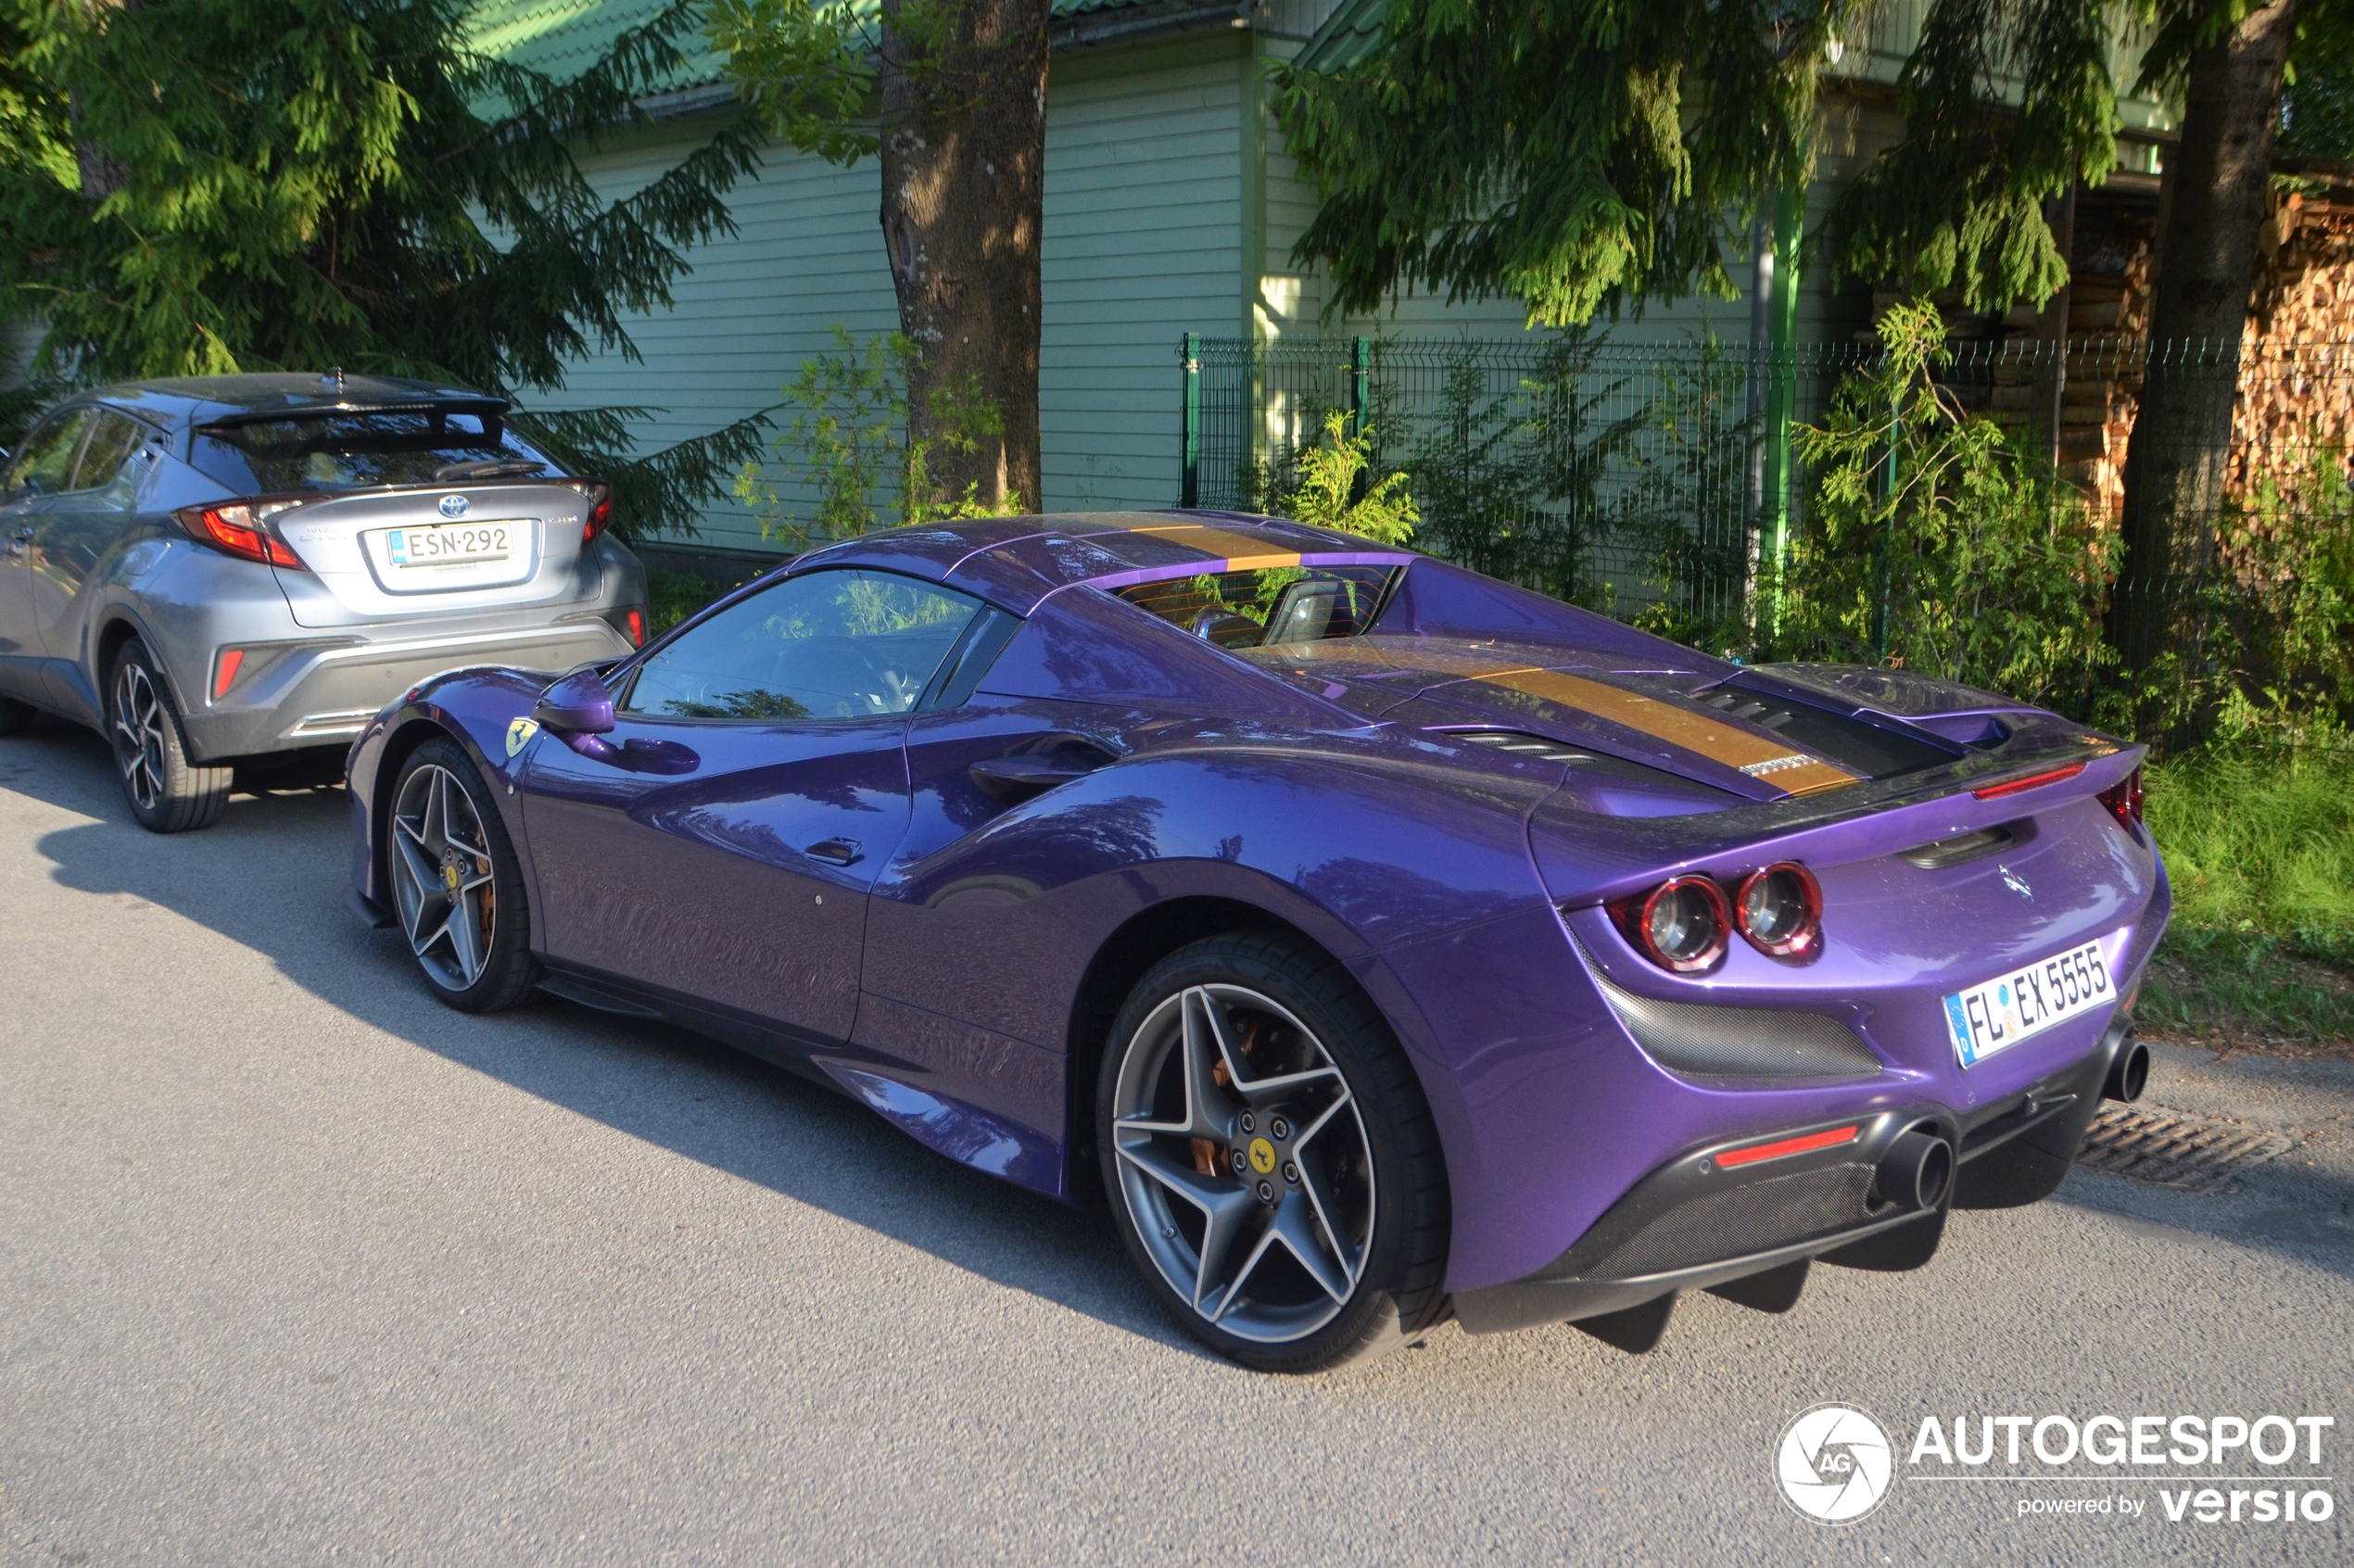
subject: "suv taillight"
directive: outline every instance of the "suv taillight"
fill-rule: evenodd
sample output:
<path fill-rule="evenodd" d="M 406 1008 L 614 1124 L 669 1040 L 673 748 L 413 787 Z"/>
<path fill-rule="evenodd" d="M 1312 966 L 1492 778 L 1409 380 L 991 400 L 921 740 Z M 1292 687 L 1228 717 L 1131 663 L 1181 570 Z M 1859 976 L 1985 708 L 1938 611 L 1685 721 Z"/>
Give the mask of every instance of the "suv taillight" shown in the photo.
<path fill-rule="evenodd" d="M 611 521 L 614 507 L 610 485 L 597 481 L 570 481 L 571 487 L 578 489 L 588 500 L 588 508 L 583 525 L 582 543 L 586 544 L 606 530 Z"/>
<path fill-rule="evenodd" d="M 318 498 L 250 499 L 179 508 L 174 516 L 195 541 L 243 560 L 307 571 L 308 567 L 270 525 L 272 519 Z"/>

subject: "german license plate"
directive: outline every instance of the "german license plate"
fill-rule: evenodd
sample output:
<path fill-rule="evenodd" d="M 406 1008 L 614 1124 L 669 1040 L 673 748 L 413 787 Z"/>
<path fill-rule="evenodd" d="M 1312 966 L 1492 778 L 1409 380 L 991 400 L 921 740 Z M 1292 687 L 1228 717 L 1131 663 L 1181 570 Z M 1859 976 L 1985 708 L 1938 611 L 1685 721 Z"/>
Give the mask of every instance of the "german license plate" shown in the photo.
<path fill-rule="evenodd" d="M 386 536 L 387 558 L 394 568 L 405 568 L 466 564 L 504 560 L 511 555 L 511 525 L 503 523 L 391 529 Z"/>
<path fill-rule="evenodd" d="M 1943 998 L 1950 1031 L 1959 1061 L 1965 1069 L 2049 1029 L 2116 1000 L 2113 983 L 2101 942 L 2095 941 Z"/>

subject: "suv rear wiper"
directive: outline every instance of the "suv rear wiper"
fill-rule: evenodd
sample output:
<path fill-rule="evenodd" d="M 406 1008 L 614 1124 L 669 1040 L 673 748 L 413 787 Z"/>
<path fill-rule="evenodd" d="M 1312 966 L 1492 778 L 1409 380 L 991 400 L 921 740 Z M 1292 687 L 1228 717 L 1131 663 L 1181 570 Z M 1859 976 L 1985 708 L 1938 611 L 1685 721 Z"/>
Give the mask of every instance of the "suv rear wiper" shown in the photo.
<path fill-rule="evenodd" d="M 476 460 L 449 464 L 437 469 L 433 476 L 435 483 L 532 475 L 544 472 L 548 465 L 542 462 L 515 459 Z"/>

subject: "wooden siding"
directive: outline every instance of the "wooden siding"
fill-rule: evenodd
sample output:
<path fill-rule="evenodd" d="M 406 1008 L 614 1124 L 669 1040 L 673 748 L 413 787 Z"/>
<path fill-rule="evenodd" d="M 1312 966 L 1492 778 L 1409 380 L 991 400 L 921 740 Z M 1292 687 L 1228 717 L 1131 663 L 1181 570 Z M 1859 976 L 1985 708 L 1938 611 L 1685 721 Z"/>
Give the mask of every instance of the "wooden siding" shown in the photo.
<path fill-rule="evenodd" d="M 1047 508 L 1171 505 L 1177 489 L 1178 339 L 1185 330 L 1233 331 L 1241 287 L 1241 39 L 1221 33 L 1057 57 L 1050 84 L 1041 390 Z M 568 406 L 634 404 L 660 409 L 641 427 L 648 449 L 706 431 L 776 401 L 804 359 L 828 349 L 834 322 L 861 338 L 895 326 L 895 305 L 879 234 L 880 172 L 872 158 L 846 171 L 778 146 L 731 199 L 739 234 L 692 251 L 693 272 L 675 285 L 676 308 L 630 320 L 641 364 L 607 352 L 581 363 L 560 401 Z M 642 184 L 680 158 L 702 133 L 695 120 L 658 127 L 583 158 L 583 168 L 601 190 L 618 195 Z M 739 547 L 761 545 L 751 517 L 729 502 L 705 514 L 704 542 Z M 779 462 L 769 474 L 790 504 L 801 499 Z"/>

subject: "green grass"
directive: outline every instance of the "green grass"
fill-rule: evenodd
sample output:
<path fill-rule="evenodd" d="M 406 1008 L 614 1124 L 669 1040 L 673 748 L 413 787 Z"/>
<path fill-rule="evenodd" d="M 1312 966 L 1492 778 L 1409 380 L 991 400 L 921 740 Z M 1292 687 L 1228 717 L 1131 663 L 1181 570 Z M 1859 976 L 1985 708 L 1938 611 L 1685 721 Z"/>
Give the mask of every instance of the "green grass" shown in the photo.
<path fill-rule="evenodd" d="M 2219 742 L 2149 770 L 2147 805 L 2150 826 L 2164 854 L 2175 895 L 2174 923 L 2145 986 L 2138 1016 L 2156 1030 L 2354 1043 L 2354 749 L 2336 744 L 2297 748 Z"/>

